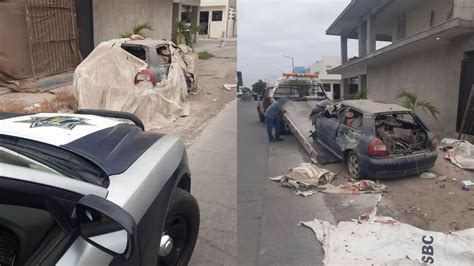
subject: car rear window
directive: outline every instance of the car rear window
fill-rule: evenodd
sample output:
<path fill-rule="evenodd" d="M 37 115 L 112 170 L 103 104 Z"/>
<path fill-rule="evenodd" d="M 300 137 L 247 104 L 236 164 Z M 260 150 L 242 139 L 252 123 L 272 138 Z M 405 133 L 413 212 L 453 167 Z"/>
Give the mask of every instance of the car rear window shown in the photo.
<path fill-rule="evenodd" d="M 136 57 L 144 61 L 146 61 L 146 52 L 144 48 L 140 46 L 133 46 L 127 45 L 123 45 L 120 47 Z"/>

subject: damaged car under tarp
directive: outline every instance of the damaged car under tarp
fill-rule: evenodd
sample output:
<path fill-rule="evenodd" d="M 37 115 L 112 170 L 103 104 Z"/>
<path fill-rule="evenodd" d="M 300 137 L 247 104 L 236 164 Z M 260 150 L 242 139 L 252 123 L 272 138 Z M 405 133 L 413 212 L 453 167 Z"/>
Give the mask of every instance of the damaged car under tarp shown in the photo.
<path fill-rule="evenodd" d="M 179 116 L 187 116 L 189 112 L 189 107 L 186 101 L 190 84 L 186 77 L 186 69 L 188 65 L 193 64 L 190 68 L 196 74 L 197 70 L 195 59 L 191 56 L 186 59 L 187 63 L 183 59 L 184 55 L 192 52 L 192 50 L 184 51 L 171 42 L 154 40 L 132 41 L 128 39 L 117 39 L 101 43 L 94 50 L 76 69 L 74 76 L 73 87 L 74 93 L 78 101 L 79 109 L 101 109 L 130 112 L 142 119 L 147 127 L 158 127 L 167 122 L 176 120 Z M 167 49 L 168 62 L 164 62 L 157 54 L 152 57 L 147 53 L 143 55 L 133 49 L 134 44 L 138 47 L 144 43 L 157 48 L 152 49 L 154 53 L 160 48 Z M 154 57 L 159 62 L 153 66 Z"/>

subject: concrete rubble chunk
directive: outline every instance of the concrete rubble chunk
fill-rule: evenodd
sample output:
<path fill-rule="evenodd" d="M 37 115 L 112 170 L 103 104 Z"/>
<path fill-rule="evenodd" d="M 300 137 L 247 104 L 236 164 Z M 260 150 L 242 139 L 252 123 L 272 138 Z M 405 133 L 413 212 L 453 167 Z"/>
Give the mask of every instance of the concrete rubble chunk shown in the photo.
<path fill-rule="evenodd" d="M 433 179 L 437 177 L 436 175 L 430 172 L 425 172 L 421 174 L 420 177 L 420 178 L 425 179 Z"/>
<path fill-rule="evenodd" d="M 447 180 L 449 178 L 446 176 L 438 176 L 437 179 L 438 181 L 442 181 L 443 182 Z"/>

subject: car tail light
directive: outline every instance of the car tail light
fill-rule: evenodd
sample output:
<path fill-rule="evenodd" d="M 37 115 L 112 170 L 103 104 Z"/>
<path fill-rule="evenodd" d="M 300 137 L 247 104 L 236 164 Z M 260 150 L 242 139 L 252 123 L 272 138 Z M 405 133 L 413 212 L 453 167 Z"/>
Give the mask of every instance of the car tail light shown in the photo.
<path fill-rule="evenodd" d="M 377 139 L 373 139 L 370 144 L 369 149 L 369 155 L 373 155 L 378 156 L 386 155 L 388 154 L 388 150 L 387 147 L 381 140 Z"/>
<path fill-rule="evenodd" d="M 153 72 L 152 73 L 151 69 L 145 69 L 137 73 L 137 74 L 135 78 L 135 84 L 137 84 L 141 82 L 142 81 L 146 81 L 151 82 L 154 87 L 155 83 L 155 80 Z"/>
<path fill-rule="evenodd" d="M 438 141 L 436 136 L 434 135 L 433 135 L 431 143 L 431 148 L 432 150 L 436 150 Z"/>

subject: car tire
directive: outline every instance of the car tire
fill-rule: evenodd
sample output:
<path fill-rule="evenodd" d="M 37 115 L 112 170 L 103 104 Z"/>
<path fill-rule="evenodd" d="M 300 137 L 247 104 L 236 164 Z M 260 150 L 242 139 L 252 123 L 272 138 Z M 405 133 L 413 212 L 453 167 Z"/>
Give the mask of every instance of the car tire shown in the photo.
<path fill-rule="evenodd" d="M 261 113 L 259 111 L 259 121 L 263 123 L 265 122 L 265 116 Z"/>
<path fill-rule="evenodd" d="M 163 231 L 163 235 L 169 235 L 173 241 L 173 247 L 171 253 L 165 257 L 159 256 L 159 265 L 165 266 L 168 265 L 187 265 L 192 255 L 198 236 L 200 221 L 200 213 L 198 204 L 195 198 L 188 192 L 182 189 L 177 188 L 169 205 L 167 214 Z"/>
<path fill-rule="evenodd" d="M 360 177 L 360 170 L 359 159 L 357 153 L 354 151 L 350 151 L 347 155 L 345 161 L 346 167 L 349 174 L 352 178 L 359 179 Z"/>
<path fill-rule="evenodd" d="M 292 132 L 291 131 L 286 125 L 286 124 L 283 120 L 281 123 L 280 130 L 280 134 L 283 135 L 291 135 Z"/>

